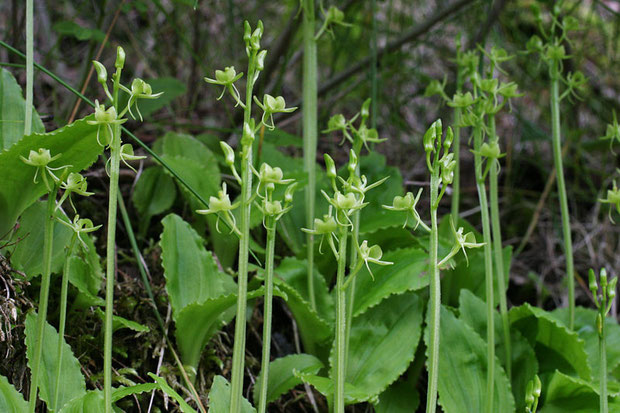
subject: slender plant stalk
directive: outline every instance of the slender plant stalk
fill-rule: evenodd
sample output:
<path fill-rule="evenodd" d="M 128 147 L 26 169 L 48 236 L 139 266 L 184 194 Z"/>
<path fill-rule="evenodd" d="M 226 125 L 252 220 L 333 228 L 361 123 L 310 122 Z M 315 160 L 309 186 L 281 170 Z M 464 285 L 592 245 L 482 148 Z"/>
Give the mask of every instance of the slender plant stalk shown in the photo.
<path fill-rule="evenodd" d="M 115 264 L 116 248 L 116 224 L 119 189 L 119 180 L 121 145 L 121 129 L 119 123 L 112 126 L 113 131 L 110 146 L 110 166 L 109 171 L 110 177 L 108 207 L 107 240 L 106 249 L 106 295 L 104 341 L 104 391 L 105 413 L 112 413 L 112 362 L 113 330 L 114 287 L 116 268 Z M 117 68 L 113 78 L 114 83 L 113 92 L 114 104 L 118 114 L 118 94 L 120 82 L 121 69 Z"/>
<path fill-rule="evenodd" d="M 346 226 L 341 226 L 339 230 L 340 231 L 339 238 L 338 263 L 336 291 L 337 295 L 336 312 L 336 355 L 334 367 L 335 374 L 334 393 L 334 413 L 344 413 L 345 404 L 344 403 L 344 388 L 346 373 L 346 294 L 344 287 L 344 282 L 346 267 L 347 241 L 348 235 L 348 230 Z M 343 221 L 346 218 L 342 217 Z"/>
<path fill-rule="evenodd" d="M 273 217 L 269 216 L 265 218 L 267 231 L 266 253 L 265 276 L 265 290 L 264 303 L 263 326 L 263 343 L 261 368 L 260 389 L 259 406 L 258 413 L 266 413 L 267 395 L 267 389 L 269 373 L 270 351 L 271 340 L 272 320 L 273 285 L 274 263 L 275 233 L 276 235 L 276 223 Z"/>
<path fill-rule="evenodd" d="M 316 174 L 317 122 L 317 48 L 315 36 L 315 5 L 314 0 L 303 0 L 304 11 L 303 16 L 303 40 L 304 44 L 303 67 L 303 93 L 302 122 L 304 149 L 304 168 L 308 176 L 308 182 L 305 193 L 306 213 L 306 228 L 312 228 L 313 222 L 315 216 Z M 307 233 L 308 292 L 312 308 L 316 310 L 316 302 L 313 275 L 314 259 L 314 234 Z"/>
<path fill-rule="evenodd" d="M 504 339 L 506 372 L 509 379 L 511 378 L 511 352 L 510 329 L 507 306 L 506 287 L 502 246 L 501 226 L 500 225 L 498 199 L 498 180 L 499 170 L 496 160 L 488 160 L 491 162 L 489 176 L 489 183 L 491 219 L 493 245 L 497 282 L 499 293 L 500 312 L 502 321 Z M 495 117 L 491 115 L 489 120 L 490 138 L 491 142 L 498 139 L 496 135 Z"/>
<path fill-rule="evenodd" d="M 252 175 L 251 166 L 253 157 L 252 152 L 252 145 L 243 148 L 243 157 L 241 163 L 242 173 L 241 202 L 240 209 L 241 209 L 239 254 L 238 275 L 238 295 L 233 352 L 233 360 L 231 378 L 231 390 L 230 413 L 241 413 L 241 407 L 243 387 L 246 328 L 247 291 L 248 273 L 249 241 L 250 218 L 252 189 Z M 253 51 L 249 58 L 244 115 L 244 125 L 249 124 L 251 119 L 251 111 L 254 81 L 256 70 L 256 51 Z"/>
<path fill-rule="evenodd" d="M 564 249 L 566 260 L 566 274 L 568 282 L 569 328 L 572 330 L 574 326 L 575 312 L 575 296 L 574 265 L 572 243 L 570 220 L 563 168 L 561 141 L 560 110 L 559 85 L 560 75 L 557 61 L 553 60 L 550 66 L 551 88 L 552 141 L 554 163 L 556 171 L 558 194 L 561 212 L 562 226 L 564 242 Z"/>
<path fill-rule="evenodd" d="M 601 330 L 601 334 L 599 338 L 599 344 L 600 366 L 599 370 L 600 374 L 600 413 L 608 413 L 608 403 L 607 380 L 607 368 L 606 345 L 606 333 L 605 318 L 604 312 L 601 312 L 602 320 Z"/>
<path fill-rule="evenodd" d="M 33 99 L 33 43 L 34 39 L 33 28 L 33 0 L 27 0 L 26 3 L 26 74 L 26 94 L 24 126 L 24 135 L 30 135 L 31 131 L 32 123 Z"/>
<path fill-rule="evenodd" d="M 377 66 L 378 62 L 377 55 L 377 30 L 376 7 L 376 0 L 371 0 L 371 29 L 370 52 L 371 63 L 370 67 L 371 89 L 371 105 L 370 112 L 371 128 L 376 128 L 377 114 L 377 90 L 378 86 L 377 71 Z"/>
<path fill-rule="evenodd" d="M 428 325 L 430 330 L 428 354 L 428 372 L 429 376 L 428 383 L 426 413 L 435 413 L 437 405 L 437 393 L 440 334 L 440 314 L 441 292 L 440 277 L 438 265 L 438 238 L 437 207 L 439 180 L 439 165 L 435 165 L 431 175 L 430 189 L 431 223 L 429 254 L 430 294 L 428 316 Z"/>
<path fill-rule="evenodd" d="M 462 108 L 458 107 L 454 107 L 454 124 L 453 128 L 454 134 L 454 142 L 452 146 L 454 157 L 456 164 L 454 171 L 454 176 L 452 185 L 451 214 L 454 224 L 458 227 L 460 199 L 460 128 L 462 113 Z M 457 79 L 456 81 L 457 85 L 456 92 L 458 93 L 461 91 L 463 83 L 463 70 L 460 66 L 457 70 Z"/>
<path fill-rule="evenodd" d="M 68 293 L 69 273 L 71 269 L 71 256 L 77 237 L 75 233 L 72 238 L 67 251 L 61 284 L 60 315 L 58 334 L 57 358 L 57 364 L 54 395 L 53 402 L 53 411 L 57 412 L 61 406 L 58 406 L 58 398 L 61 385 L 62 346 L 64 339 L 66 321 L 67 303 Z"/>
<path fill-rule="evenodd" d="M 482 130 L 480 125 L 474 127 L 475 174 L 480 206 L 481 208 L 481 218 L 483 230 L 485 269 L 485 275 L 487 314 L 487 381 L 486 404 L 486 413 L 493 413 L 494 378 L 495 362 L 494 314 L 493 282 L 493 268 L 491 234 L 490 223 L 485 181 L 482 164 L 482 157 L 479 153 L 482 142 Z"/>
<path fill-rule="evenodd" d="M 35 348 L 35 354 L 32 366 L 32 375 L 29 399 L 29 412 L 34 413 L 36 407 L 38 388 L 40 377 L 40 367 L 44 343 L 44 331 L 47 314 L 51 273 L 53 245 L 54 223 L 54 215 L 56 196 L 58 188 L 55 184 L 53 188 L 48 195 L 44 233 L 44 248 L 43 252 L 44 264 L 44 270 L 42 275 L 39 299 L 39 309 L 37 317 L 37 344 Z"/>

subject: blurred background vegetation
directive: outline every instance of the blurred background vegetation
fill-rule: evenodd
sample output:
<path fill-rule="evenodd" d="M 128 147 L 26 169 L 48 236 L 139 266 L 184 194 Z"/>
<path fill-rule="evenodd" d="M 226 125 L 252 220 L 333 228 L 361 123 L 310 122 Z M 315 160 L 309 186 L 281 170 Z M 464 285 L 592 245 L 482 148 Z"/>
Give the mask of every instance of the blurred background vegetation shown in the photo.
<path fill-rule="evenodd" d="M 435 97 L 424 97 L 424 90 L 431 79 L 447 79 L 446 91 L 450 97 L 455 90 L 456 40 L 459 35 L 466 48 L 499 46 L 516 57 L 505 65 L 503 79 L 517 82 L 524 96 L 513 100 L 511 111 L 501 111 L 497 120 L 502 149 L 508 154 L 502 161 L 500 205 L 505 243 L 515 248 L 510 277 L 509 298 L 514 305 L 526 301 L 549 308 L 560 306 L 565 295 L 561 226 L 552 164 L 548 77 L 545 66 L 524 53 L 526 41 L 538 31 L 530 6 L 534 0 L 343 0 L 336 2 L 323 0 L 323 6 L 337 5 L 351 27 L 335 27 L 333 34 L 322 37 L 318 45 L 319 79 L 319 130 L 325 129 L 330 116 L 339 112 L 350 118 L 376 89 L 376 125 L 380 137 L 389 140 L 376 148 L 392 166 L 399 167 L 409 191 L 427 184 L 427 173 L 421 141 L 423 131 L 439 116 L 450 125 L 452 110 Z M 217 102 L 218 88 L 207 87 L 202 78 L 230 65 L 242 71 L 247 61 L 241 40 L 244 20 L 265 22 L 264 46 L 268 51 L 266 68 L 260 80 L 260 91 L 283 96 L 290 105 L 302 106 L 302 36 L 298 0 L 266 1 L 224 0 L 89 0 L 85 1 L 39 0 L 35 2 L 35 60 L 91 98 L 104 98 L 91 71 L 91 60 L 98 59 L 111 68 L 117 44 L 127 51 L 126 77 L 142 77 L 165 94 L 152 106 L 142 105 L 145 123 L 129 121 L 127 126 L 147 144 L 171 131 L 211 136 L 236 142 L 241 120 L 230 104 Z M 587 76 L 588 86 L 578 99 L 562 101 L 565 162 L 578 279 L 577 300 L 588 305 L 587 284 L 583 281 L 588 267 L 620 268 L 618 227 L 609 221 L 607 209 L 598 203 L 615 178 L 617 162 L 608 142 L 599 140 L 618 106 L 620 75 L 620 1 L 611 0 L 566 0 L 565 12 L 577 18 L 582 27 L 565 46 L 572 57 L 565 63 L 565 71 L 580 70 Z M 90 113 L 91 109 L 39 70 L 35 74 L 34 102 L 49 131 Z M 0 1 L 0 35 L 3 41 L 23 51 L 25 47 L 25 7 L 21 0 Z M 478 220 L 477 197 L 473 175 L 473 156 L 464 149 L 462 172 L 462 215 L 476 225 Z M 0 63 L 25 84 L 24 60 L 0 47 Z M 338 147 L 339 138 L 331 134 L 320 135 L 318 155 L 328 151 L 342 165 L 347 152 Z M 279 128 L 297 137 L 301 136 L 301 110 L 275 121 Z M 157 268 L 155 246 L 162 228 L 156 219 L 143 238 L 152 253 L 152 268 Z M 139 301 L 143 294 L 130 273 L 121 282 L 128 296 L 120 300 Z M 105 203 L 105 191 L 83 205 L 98 222 Z M 88 171 L 92 185 L 105 187 L 103 163 Z M 121 179 L 124 195 L 129 198 L 136 176 L 127 169 Z M 545 12 L 553 5 L 551 1 L 541 3 Z"/>

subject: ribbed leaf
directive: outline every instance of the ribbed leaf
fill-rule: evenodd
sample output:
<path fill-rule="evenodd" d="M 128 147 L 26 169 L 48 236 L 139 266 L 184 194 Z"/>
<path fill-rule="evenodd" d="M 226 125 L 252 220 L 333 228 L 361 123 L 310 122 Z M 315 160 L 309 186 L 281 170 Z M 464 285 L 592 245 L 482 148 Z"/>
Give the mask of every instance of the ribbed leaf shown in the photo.
<path fill-rule="evenodd" d="M 40 391 L 40 398 L 46 402 L 48 406 L 54 406 L 53 401 L 55 386 L 59 385 L 58 402 L 58 410 L 72 399 L 83 396 L 86 392 L 85 383 L 78 360 L 74 356 L 69 345 L 64 342 L 64 338 L 59 338 L 57 331 L 46 322 L 42 342 L 36 342 L 44 346 L 40 367 L 41 372 L 39 385 Z M 28 365 L 32 370 L 32 364 L 35 348 L 37 316 L 33 311 L 26 316 L 25 325 Z M 62 349 L 62 357 L 60 375 L 60 382 L 56 384 L 56 372 L 59 361 L 57 357 L 58 339 L 63 340 Z"/>
<path fill-rule="evenodd" d="M 374 406 L 376 413 L 409 413 L 417 411 L 420 401 L 420 395 L 416 387 L 415 379 L 418 379 L 410 366 L 407 380 L 400 380 L 391 384 L 385 391 L 380 394 L 378 403 Z"/>
<path fill-rule="evenodd" d="M 25 113 L 25 101 L 23 97 L 21 88 L 11 73 L 0 67 L 0 153 L 3 149 L 7 149 L 23 137 Z M 32 126 L 32 132 L 41 133 L 45 132 L 44 126 L 33 107 Z"/>
<path fill-rule="evenodd" d="M 464 321 L 457 319 L 452 312 L 442 306 L 441 311 L 438 381 L 439 402 L 445 413 L 480 412 L 485 411 L 487 366 L 486 355 L 486 345 L 483 339 Z M 507 413 L 515 411 L 515 403 L 510 389 L 510 385 L 499 360 L 495 360 L 495 384 L 493 408 L 492 412 L 503 412 Z M 429 334 L 427 329 L 425 336 L 425 341 L 428 347 Z"/>
<path fill-rule="evenodd" d="M 267 386 L 267 403 L 273 402 L 281 395 L 298 385 L 302 383 L 302 380 L 294 374 L 294 370 L 304 373 L 311 374 L 317 374 L 324 366 L 322 362 L 314 356 L 307 354 L 292 354 L 275 360 L 270 362 L 269 369 L 269 374 Z M 253 396 L 255 405 L 259 403 L 260 383 L 263 372 L 262 369 L 254 387 Z"/>
<path fill-rule="evenodd" d="M 563 413 L 567 412 L 576 413 L 588 413 L 600 411 L 600 403 L 598 391 L 592 384 L 586 381 L 555 371 L 552 376 L 547 387 L 543 388 L 542 397 L 544 400 L 540 413 Z M 620 400 L 617 398 L 609 398 L 609 412 L 620 412 Z"/>
<path fill-rule="evenodd" d="M 218 271 L 217 265 L 211 254 L 204 247 L 204 241 L 189 224 L 182 220 L 178 215 L 170 214 L 165 217 L 162 222 L 164 228 L 160 243 L 162 250 L 162 263 L 166 280 L 166 288 L 173 310 L 174 319 L 178 319 L 179 314 L 188 304 L 199 303 L 235 291 L 235 284 L 231 277 Z"/>
<path fill-rule="evenodd" d="M 370 307 L 374 306 L 390 295 L 418 290 L 427 286 L 429 282 L 428 271 L 428 254 L 421 249 L 413 248 L 409 248 L 387 252 L 381 260 L 393 262 L 393 265 L 385 266 L 370 265 L 374 275 L 374 280 L 365 268 L 357 275 L 353 315 L 357 316 L 365 311 Z"/>
<path fill-rule="evenodd" d="M 230 394 L 231 390 L 230 385 L 224 377 L 218 375 L 214 379 L 209 395 L 209 413 L 230 413 Z M 242 398 L 241 411 L 243 413 L 255 413 L 256 409 L 244 398 Z"/>
<path fill-rule="evenodd" d="M 23 396 L 15 389 L 13 385 L 9 383 L 6 377 L 0 375 L 0 411 L 7 413 L 25 413 L 28 409 L 28 403 L 25 401 Z"/>
<path fill-rule="evenodd" d="M 512 369 L 511 386 L 518 412 L 524 411 L 525 406 L 525 392 L 527 384 L 534 376 L 538 371 L 538 364 L 535 353 L 532 347 L 517 329 L 511 329 L 511 351 Z M 466 322 L 486 341 L 487 325 L 486 304 L 469 290 L 461 290 L 459 307 L 460 319 Z M 495 347 L 495 354 L 501 362 L 505 370 L 506 368 L 505 362 L 506 356 L 503 330 L 500 313 L 494 311 Z"/>
<path fill-rule="evenodd" d="M 329 378 L 302 372 L 295 371 L 295 375 L 299 377 L 303 382 L 312 386 L 325 397 L 329 399 L 333 399 L 333 381 Z M 345 383 L 345 404 L 356 404 L 367 400 L 366 393 L 358 389 L 350 383 Z M 369 400 L 372 403 L 377 402 L 376 398 Z"/>
<path fill-rule="evenodd" d="M 149 167 L 144 170 L 137 182 L 132 196 L 132 200 L 141 217 L 141 222 L 148 223 L 150 217 L 164 212 L 171 207 L 176 197 L 176 187 L 172 178 L 168 175 L 159 167 Z"/>
<path fill-rule="evenodd" d="M 512 328 L 518 329 L 534 348 L 538 359 L 540 373 L 553 372 L 557 369 L 567 374 L 576 374 L 585 381 L 590 381 L 592 377 L 584 342 L 576 332 L 570 330 L 548 312 L 525 303 L 521 306 L 512 308 L 509 313 Z"/>
<path fill-rule="evenodd" d="M 96 142 L 97 126 L 87 125 L 86 121 L 89 117 L 75 122 L 58 130 L 43 134 L 34 134 L 24 137 L 5 151 L 0 152 L 0 205 L 0 234 L 6 233 L 14 224 L 18 216 L 30 205 L 47 192 L 45 185 L 39 177 L 37 185 L 33 182 L 35 168 L 26 164 L 21 160 L 20 156 L 28 157 L 30 150 L 37 150 L 41 148 L 49 149 L 52 155 L 61 154 L 61 157 L 51 163 L 51 167 L 70 165 L 69 172 L 78 172 L 87 168 L 95 162 L 104 149 Z"/>

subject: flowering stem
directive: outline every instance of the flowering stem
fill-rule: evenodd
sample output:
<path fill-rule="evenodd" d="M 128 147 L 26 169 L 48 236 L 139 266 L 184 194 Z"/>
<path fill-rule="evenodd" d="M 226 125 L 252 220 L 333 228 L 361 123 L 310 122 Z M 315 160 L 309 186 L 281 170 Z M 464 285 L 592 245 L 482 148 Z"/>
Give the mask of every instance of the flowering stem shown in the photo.
<path fill-rule="evenodd" d="M 336 291 L 337 298 L 336 309 L 336 330 L 335 334 L 336 338 L 336 355 L 334 367 L 334 413 L 344 413 L 344 390 L 346 367 L 346 291 L 344 288 L 344 282 L 346 267 L 346 258 L 348 231 L 347 226 L 340 226 L 337 276 Z M 342 217 L 343 221 L 346 218 Z"/>
<path fill-rule="evenodd" d="M 480 154 L 480 148 L 482 144 L 482 132 L 481 125 L 474 126 L 474 139 L 475 169 L 476 181 L 481 211 L 481 218 L 483 230 L 485 269 L 485 275 L 487 314 L 487 376 L 486 413 L 492 413 L 493 404 L 494 382 L 495 358 L 494 319 L 493 276 L 493 267 L 491 243 L 491 235 L 489 215 L 489 209 L 487 198 L 485 180 L 483 173 L 482 158 Z"/>
<path fill-rule="evenodd" d="M 574 276 L 574 266 L 572 244 L 570 221 L 563 168 L 561 144 L 560 114 L 559 79 L 560 75 L 557 61 L 553 60 L 550 66 L 551 90 L 552 139 L 553 155 L 557 178 L 558 195 L 560 204 L 564 245 L 564 249 L 566 260 L 566 274 L 568 281 L 569 328 L 572 330 L 574 326 L 575 310 L 575 304 L 574 293 L 575 289 Z"/>
<path fill-rule="evenodd" d="M 454 107 L 454 128 L 453 126 L 454 133 L 454 139 L 452 147 L 454 158 L 456 162 L 454 170 L 454 176 L 452 185 L 451 214 L 454 224 L 458 226 L 459 213 L 460 193 L 460 126 L 462 113 L 462 109 L 459 107 Z M 457 87 L 456 91 L 457 93 L 461 91 L 463 80 L 462 69 L 459 65 L 457 72 Z"/>
<path fill-rule="evenodd" d="M 267 401 L 267 388 L 269 373 L 270 351 L 272 323 L 273 280 L 274 266 L 274 252 L 275 244 L 276 224 L 273 217 L 269 216 L 265 218 L 267 231 L 266 253 L 265 276 L 265 291 L 264 302 L 263 325 L 263 343 L 261 369 L 259 406 L 258 413 L 265 413 Z"/>
<path fill-rule="evenodd" d="M 601 330 L 599 338 L 599 344 L 600 366 L 599 370 L 600 374 L 600 413 L 608 413 L 607 379 L 607 367 L 606 346 L 605 307 L 607 306 L 601 305 L 599 312 L 602 321 L 601 324 Z"/>
<path fill-rule="evenodd" d="M 36 408 L 37 396 L 40 374 L 40 367 L 44 343 L 44 330 L 47 314 L 52 260 L 54 225 L 54 215 L 56 196 L 59 187 L 55 185 L 48 194 L 44 235 L 44 248 L 43 252 L 44 264 L 44 270 L 42 275 L 39 299 L 39 309 L 37 317 L 37 336 L 34 359 L 32 365 L 32 374 L 29 398 L 29 412 L 34 413 Z"/>
<path fill-rule="evenodd" d="M 304 152 L 304 168 L 308 176 L 308 182 L 305 193 L 306 213 L 306 227 L 311 229 L 315 215 L 316 175 L 317 120 L 317 47 L 315 37 L 315 7 L 314 0 L 303 0 L 303 39 L 304 45 L 303 68 L 303 117 L 302 121 Z M 312 308 L 316 311 L 316 303 L 313 278 L 314 256 L 314 234 L 307 233 L 307 256 L 308 264 L 307 271 L 308 292 Z"/>
<path fill-rule="evenodd" d="M 501 230 L 499 217 L 498 196 L 498 177 L 499 173 L 497 161 L 491 159 L 487 161 L 491 163 L 489 177 L 490 205 L 493 245 L 495 261 L 495 266 L 499 296 L 500 312 L 502 321 L 506 358 L 505 363 L 507 375 L 510 381 L 511 375 L 511 351 L 510 330 L 507 307 L 506 286 L 505 280 Z M 489 120 L 490 138 L 491 141 L 495 141 L 499 138 L 496 136 L 495 117 L 491 115 Z"/>
<path fill-rule="evenodd" d="M 25 107 L 24 130 L 24 135 L 31 135 L 33 104 L 33 60 L 34 62 L 33 53 L 33 0 L 27 0 L 26 3 L 26 80 L 26 98 Z"/>
<path fill-rule="evenodd" d="M 110 145 L 110 166 L 109 170 L 110 178 L 108 206 L 107 240 L 106 247 L 106 294 L 104 338 L 104 393 L 105 413 L 112 413 L 112 371 L 113 309 L 115 272 L 115 244 L 117 211 L 119 188 L 119 179 L 121 144 L 121 130 L 119 124 L 114 124 Z M 118 93 L 120 82 L 121 69 L 117 68 L 114 77 L 114 86 L 113 90 L 114 104 L 118 113 Z"/>
<path fill-rule="evenodd" d="M 431 223 L 429 254 L 429 258 L 430 294 L 428 316 L 428 326 L 430 333 L 429 337 L 428 358 L 428 373 L 429 377 L 428 382 L 426 413 L 435 413 L 437 405 L 437 391 L 438 375 L 440 324 L 440 310 L 441 290 L 439 269 L 437 261 L 438 257 L 438 235 L 437 214 L 439 182 L 439 166 L 436 164 L 431 173 L 430 187 Z"/>
<path fill-rule="evenodd" d="M 69 273 L 71 269 L 71 256 L 77 237 L 75 233 L 72 238 L 67 251 L 61 284 L 60 316 L 58 334 L 57 358 L 57 362 L 54 397 L 52 407 L 55 412 L 59 411 L 58 400 L 61 380 L 62 352 L 62 345 L 64 341 L 64 337 L 66 322 L 67 301 L 68 291 Z"/>
<path fill-rule="evenodd" d="M 240 413 L 242 400 L 244 359 L 245 353 L 247 293 L 250 219 L 252 188 L 252 147 L 251 143 L 242 148 L 241 175 L 242 179 L 241 192 L 241 209 L 239 254 L 238 275 L 238 293 L 233 354 L 233 360 L 231 378 L 231 390 L 230 413 Z M 252 51 L 249 60 L 246 91 L 246 99 L 244 111 L 244 125 L 249 125 L 251 116 L 252 97 L 256 67 L 256 51 Z"/>

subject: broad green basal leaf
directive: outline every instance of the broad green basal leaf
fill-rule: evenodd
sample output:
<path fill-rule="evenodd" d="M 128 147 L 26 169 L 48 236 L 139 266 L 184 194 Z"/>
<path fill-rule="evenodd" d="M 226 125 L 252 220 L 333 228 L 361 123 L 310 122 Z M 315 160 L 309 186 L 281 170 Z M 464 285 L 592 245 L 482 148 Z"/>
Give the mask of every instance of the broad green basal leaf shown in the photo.
<path fill-rule="evenodd" d="M 162 234 L 160 243 L 162 250 L 162 263 L 166 280 L 166 289 L 172 305 L 174 318 L 177 319 L 180 312 L 190 304 L 203 302 L 208 299 L 231 293 L 235 290 L 235 283 L 231 277 L 218 271 L 217 265 L 211 254 L 204 247 L 204 242 L 194 229 L 180 217 L 174 214 L 169 214 L 162 221 L 164 229 Z"/>
<path fill-rule="evenodd" d="M 25 401 L 23 396 L 15 389 L 13 385 L 9 383 L 6 377 L 0 375 L 0 411 L 8 413 L 25 413 L 28 409 L 28 403 Z"/>
<path fill-rule="evenodd" d="M 587 381 L 591 380 L 591 371 L 585 349 L 585 343 L 576 332 L 570 330 L 548 312 L 525 303 L 521 306 L 512 308 L 509 312 L 511 327 L 518 329 L 534 348 L 539 362 L 539 369 L 541 373 L 559 370 L 567 374 L 575 374 Z"/>
<path fill-rule="evenodd" d="M 525 405 L 525 394 L 527 383 L 531 380 L 538 371 L 538 364 L 535 353 L 532 347 L 517 329 L 511 329 L 511 358 L 512 369 L 511 386 L 518 412 L 524 411 Z M 468 323 L 482 339 L 486 338 L 487 325 L 486 304 L 469 290 L 461 290 L 459 304 L 460 319 Z M 506 357 L 503 328 L 500 313 L 494 312 L 495 344 L 496 355 L 501 362 L 506 371 L 506 366 L 505 361 Z"/>
<path fill-rule="evenodd" d="M 552 375 L 548 385 L 543 387 L 542 396 L 542 408 L 538 410 L 541 413 L 587 413 L 598 412 L 600 407 L 600 403 L 598 391 L 593 385 L 586 381 L 566 375 L 556 370 Z M 620 412 L 620 400 L 617 398 L 610 398 L 609 403 L 609 412 Z"/>
<path fill-rule="evenodd" d="M 148 224 L 150 217 L 164 212 L 171 207 L 176 197 L 176 188 L 173 179 L 168 175 L 163 172 L 162 168 L 156 167 L 149 167 L 144 170 L 140 176 L 137 182 L 132 196 L 132 200 L 141 218 L 141 222 Z"/>
<path fill-rule="evenodd" d="M 441 311 L 438 390 L 439 396 L 439 402 L 445 413 L 478 412 L 485 412 L 487 367 L 486 354 L 486 345 L 483 339 L 464 321 L 457 319 L 453 313 L 442 306 Z M 493 408 L 493 412 L 515 412 L 515 403 L 508 380 L 499 360 L 495 360 L 495 384 Z M 425 341 L 428 346 L 428 330 L 425 334 Z"/>
<path fill-rule="evenodd" d="M 78 360 L 75 358 L 69 345 L 64 342 L 64 338 L 59 338 L 57 331 L 50 325 L 46 323 L 45 326 L 42 345 L 44 346 L 40 367 L 41 375 L 39 386 L 40 390 L 40 398 L 46 402 L 48 406 L 54 407 L 52 399 L 57 385 L 59 386 L 58 401 L 56 410 L 60 410 L 66 403 L 75 398 L 80 397 L 86 393 L 85 382 Z M 31 364 L 35 349 L 37 316 L 34 312 L 30 312 L 26 317 L 25 324 L 25 328 L 28 364 L 32 370 Z M 63 340 L 62 348 L 61 375 L 60 383 L 56 383 L 56 374 L 58 363 L 57 354 L 58 340 Z"/>
<path fill-rule="evenodd" d="M 325 397 L 329 399 L 333 398 L 333 381 L 329 378 L 301 372 L 295 371 L 295 373 L 303 382 L 312 386 Z M 345 382 L 345 404 L 349 405 L 359 403 L 367 400 L 365 392 L 359 390 L 352 384 Z M 368 401 L 372 403 L 377 402 L 376 397 Z"/>
<path fill-rule="evenodd" d="M 0 234 L 5 234 L 11 228 L 22 211 L 46 193 L 45 183 L 39 178 L 37 185 L 33 181 L 35 173 L 35 168 L 26 164 L 21 160 L 20 156 L 28 157 L 30 150 L 36 151 L 40 148 L 49 149 L 52 156 L 61 154 L 60 158 L 52 162 L 49 166 L 54 167 L 66 165 L 72 165 L 66 169 L 70 172 L 78 172 L 87 168 L 95 162 L 104 149 L 96 141 L 97 127 L 86 123 L 90 117 L 78 121 L 52 132 L 26 136 L 6 150 L 0 152 L 0 205 Z"/>
<path fill-rule="evenodd" d="M 374 280 L 365 268 L 357 275 L 355 291 L 354 307 L 353 312 L 354 316 L 361 314 L 369 308 L 376 305 L 384 299 L 394 294 L 401 294 L 407 291 L 414 291 L 426 287 L 429 282 L 428 271 L 428 254 L 420 249 L 414 248 L 408 248 L 384 253 L 382 260 L 394 263 L 387 266 L 376 266 L 372 269 L 374 276 Z"/>
<path fill-rule="evenodd" d="M 364 400 L 374 399 L 402 374 L 406 370 L 413 358 L 421 335 L 423 315 L 422 301 L 415 293 L 406 293 L 399 295 L 393 295 L 353 319 L 350 334 L 347 362 L 346 381 L 364 394 Z"/>
<path fill-rule="evenodd" d="M 324 366 L 322 362 L 314 356 L 307 354 L 293 354 L 270 361 L 269 370 L 268 387 L 266 400 L 268 404 L 274 401 L 281 395 L 298 385 L 302 383 L 302 380 L 294 374 L 294 370 L 304 373 L 311 374 L 317 374 Z M 253 392 L 254 403 L 258 405 L 259 399 L 261 377 L 263 373 L 261 369 L 261 373 L 257 379 Z"/>
<path fill-rule="evenodd" d="M 0 151 L 7 149 L 23 137 L 25 113 L 25 101 L 23 97 L 21 88 L 11 73 L 5 69 L 0 68 Z M 34 108 L 33 107 L 32 126 L 32 131 L 36 133 L 41 133 L 45 132 L 44 126 Z"/>
<path fill-rule="evenodd" d="M 420 395 L 416 387 L 415 379 L 418 377 L 412 373 L 410 366 L 408 380 L 400 380 L 391 384 L 386 390 L 379 395 L 379 400 L 374 406 L 376 413 L 409 413 L 417 411 L 420 401 Z"/>
<path fill-rule="evenodd" d="M 231 393 L 230 385 L 224 377 L 218 375 L 214 379 L 209 395 L 209 413 L 230 413 L 230 391 Z M 253 413 L 257 410 L 244 398 L 242 398 L 241 413 Z"/>

